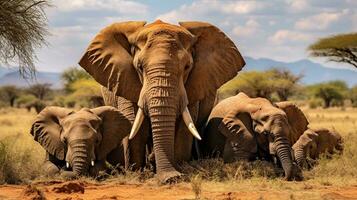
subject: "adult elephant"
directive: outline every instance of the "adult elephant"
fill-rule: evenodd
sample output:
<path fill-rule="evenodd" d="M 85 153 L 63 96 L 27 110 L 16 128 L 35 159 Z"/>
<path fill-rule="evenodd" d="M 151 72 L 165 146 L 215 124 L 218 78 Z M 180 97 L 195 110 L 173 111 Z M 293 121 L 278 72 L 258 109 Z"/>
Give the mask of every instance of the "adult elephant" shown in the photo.
<path fill-rule="evenodd" d="M 102 30 L 94 39 L 81 59 L 79 64 L 101 84 L 117 95 L 131 101 L 133 109 L 138 105 L 138 109 L 129 139 L 133 139 L 145 117 L 151 124 L 153 144 L 158 179 L 164 182 L 173 180 L 181 175 L 176 169 L 176 165 L 182 161 L 190 160 L 193 137 L 201 139 L 194 125 L 200 127 L 206 120 L 212 108 L 216 91 L 221 85 L 235 76 L 241 70 L 245 63 L 234 43 L 222 32 L 213 25 L 202 22 L 181 22 L 179 26 L 166 23 L 159 20 L 145 26 L 146 22 L 133 21 L 113 24 Z"/>
<path fill-rule="evenodd" d="M 206 137 L 201 146 L 205 155 L 211 155 L 212 152 L 219 151 L 225 162 L 231 162 L 235 160 L 251 160 L 258 156 L 263 157 L 269 160 L 269 146 L 275 146 L 277 156 L 281 163 L 285 173 L 286 180 L 301 179 L 301 172 L 297 166 L 293 163 L 290 144 L 288 138 L 290 134 L 291 128 L 288 121 L 286 113 L 277 107 L 273 106 L 271 102 L 264 98 L 251 98 L 243 93 L 239 93 L 238 95 L 225 99 L 217 104 L 213 109 L 208 120 L 203 137 Z"/>
<path fill-rule="evenodd" d="M 105 160 L 115 166 L 125 164 L 124 150 L 121 142 L 124 137 L 129 134 L 132 124 L 128 118 L 115 108 L 108 106 L 104 106 L 92 109 L 84 108 L 78 111 L 62 107 L 50 106 L 41 111 L 37 116 L 31 128 L 31 133 L 34 137 L 35 141 L 39 142 L 46 151 L 45 171 L 50 175 L 59 173 L 61 168 L 65 167 L 68 169 L 62 174 L 66 177 L 72 178 L 83 175 L 87 175 L 90 171 L 95 175 L 97 171 L 105 166 Z"/>

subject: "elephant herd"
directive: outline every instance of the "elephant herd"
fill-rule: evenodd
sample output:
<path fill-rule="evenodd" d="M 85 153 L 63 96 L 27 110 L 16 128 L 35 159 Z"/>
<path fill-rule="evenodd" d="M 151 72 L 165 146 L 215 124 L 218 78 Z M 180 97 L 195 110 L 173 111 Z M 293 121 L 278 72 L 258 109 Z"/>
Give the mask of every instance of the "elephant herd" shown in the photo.
<path fill-rule="evenodd" d="M 31 129 L 34 139 L 42 145 L 47 153 L 44 168 L 50 174 L 61 173 L 64 177 L 72 178 L 83 175 L 95 175 L 109 164 L 137 170 L 143 169 L 148 161 L 153 163 L 155 172 L 159 180 L 164 183 L 174 181 L 182 175 L 178 169 L 179 165 L 194 158 L 222 157 L 225 162 L 262 159 L 274 162 L 284 169 L 286 180 L 298 180 L 302 178 L 301 167 L 309 163 L 308 156 L 314 159 L 326 151 L 342 150 L 342 139 L 338 134 L 325 129 L 317 130 L 309 129 L 307 120 L 301 110 L 291 103 L 285 102 L 274 104 L 263 98 L 250 98 L 242 93 L 215 103 L 217 89 L 236 75 L 244 66 L 245 62 L 234 43 L 221 31 L 213 25 L 202 22 L 180 22 L 179 26 L 158 21 L 149 24 L 139 21 L 132 21 L 112 24 L 99 32 L 89 45 L 79 63 L 94 79 L 102 85 L 102 94 L 106 106 L 91 109 L 85 108 L 78 111 L 59 107 L 48 107 L 39 113 Z"/>

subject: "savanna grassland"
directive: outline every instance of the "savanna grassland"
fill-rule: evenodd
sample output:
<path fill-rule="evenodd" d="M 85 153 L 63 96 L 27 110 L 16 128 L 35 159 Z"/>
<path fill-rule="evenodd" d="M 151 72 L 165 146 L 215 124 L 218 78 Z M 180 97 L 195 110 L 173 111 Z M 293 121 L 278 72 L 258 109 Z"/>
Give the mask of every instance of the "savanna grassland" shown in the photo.
<path fill-rule="evenodd" d="M 262 162 L 256 162 L 251 164 L 243 163 L 237 163 L 225 165 L 219 160 L 194 161 L 189 165 L 182 166 L 182 170 L 188 173 L 186 180 L 177 184 L 160 186 L 150 172 L 128 172 L 124 175 L 120 174 L 114 174 L 104 180 L 95 180 L 87 178 L 70 182 L 66 182 L 60 179 L 50 180 L 42 175 L 40 166 L 44 158 L 44 151 L 41 146 L 33 141 L 28 131 L 35 116 L 35 112 L 28 112 L 24 109 L 15 109 L 7 108 L 0 111 L 0 185 L 0 199 L 36 198 L 57 199 L 227 199 L 353 199 L 357 199 L 357 109 L 347 108 L 311 109 L 304 109 L 312 127 L 324 127 L 334 129 L 342 135 L 344 139 L 345 148 L 342 156 L 335 156 L 331 159 L 321 158 L 318 166 L 309 171 L 304 171 L 305 180 L 301 182 L 287 182 L 276 176 L 274 170 L 269 164 Z"/>

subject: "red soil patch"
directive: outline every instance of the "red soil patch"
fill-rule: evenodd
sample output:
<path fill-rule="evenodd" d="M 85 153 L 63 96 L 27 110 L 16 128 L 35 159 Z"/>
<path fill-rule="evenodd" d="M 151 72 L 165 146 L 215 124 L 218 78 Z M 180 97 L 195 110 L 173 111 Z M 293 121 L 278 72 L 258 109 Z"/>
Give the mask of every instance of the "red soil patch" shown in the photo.
<path fill-rule="evenodd" d="M 64 193 L 68 194 L 75 193 L 79 193 L 84 194 L 85 190 L 85 184 L 83 182 L 79 182 L 78 181 L 74 182 L 68 182 L 64 183 L 59 186 L 53 188 L 52 191 L 56 193 Z"/>
<path fill-rule="evenodd" d="M 196 198 L 189 183 L 181 183 L 174 185 L 164 186 L 160 186 L 153 184 L 127 184 L 113 183 L 93 184 L 84 182 L 74 181 L 72 182 L 64 182 L 49 184 L 51 183 L 39 183 L 33 184 L 40 192 L 39 194 L 37 190 L 33 190 L 28 186 L 6 185 L 0 187 L 0 199 L 7 199 L 11 200 L 16 199 L 29 199 L 24 198 L 24 194 L 36 197 L 31 199 L 32 200 L 38 198 L 37 194 L 40 196 L 41 190 L 46 199 L 63 200 L 106 200 L 127 199 L 132 200 L 136 199 L 169 200 L 175 199 L 186 200 Z M 292 190 L 266 190 L 257 188 L 257 191 L 226 191 L 226 192 L 211 190 L 206 190 L 203 186 L 201 195 L 201 199 L 235 200 L 242 199 L 291 199 L 293 194 L 293 199 L 305 199 L 309 197 L 311 193 L 322 199 L 346 199 L 348 200 L 357 199 L 357 186 L 342 187 L 326 186 L 314 186 L 313 189 L 303 190 L 298 191 Z"/>

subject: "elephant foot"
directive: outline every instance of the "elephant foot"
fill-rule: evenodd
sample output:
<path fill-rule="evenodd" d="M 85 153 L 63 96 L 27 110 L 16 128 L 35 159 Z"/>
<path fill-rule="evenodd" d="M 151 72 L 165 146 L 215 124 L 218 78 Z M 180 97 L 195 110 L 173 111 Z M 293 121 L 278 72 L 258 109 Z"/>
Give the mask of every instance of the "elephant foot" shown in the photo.
<path fill-rule="evenodd" d="M 303 179 L 303 174 L 301 169 L 298 165 L 294 163 L 292 167 L 293 176 L 293 180 L 298 181 L 302 181 Z"/>
<path fill-rule="evenodd" d="M 64 171 L 61 173 L 61 177 L 66 180 L 73 180 L 78 178 L 78 176 L 72 171 Z"/>
<path fill-rule="evenodd" d="M 291 171 L 291 175 L 289 176 L 285 176 L 285 180 L 290 181 L 302 181 L 303 179 L 303 175 L 302 171 L 300 167 L 294 163 L 292 166 Z"/>
<path fill-rule="evenodd" d="M 51 163 L 46 163 L 43 167 L 44 170 L 50 178 L 51 177 L 58 175 L 60 173 L 60 169 L 58 167 Z"/>
<path fill-rule="evenodd" d="M 161 172 L 157 174 L 157 177 L 161 185 L 162 184 L 173 184 L 177 183 L 181 180 L 183 175 L 180 172 L 176 171 L 171 171 L 167 172 Z"/>

